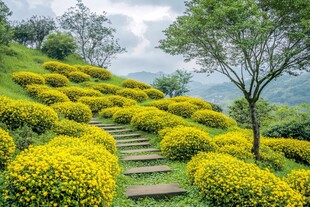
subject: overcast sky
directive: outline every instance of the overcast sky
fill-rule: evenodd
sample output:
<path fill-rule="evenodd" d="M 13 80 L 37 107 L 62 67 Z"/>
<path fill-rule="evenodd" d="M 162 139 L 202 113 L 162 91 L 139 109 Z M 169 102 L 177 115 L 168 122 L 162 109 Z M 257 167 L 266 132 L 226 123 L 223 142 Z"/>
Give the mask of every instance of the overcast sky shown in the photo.
<path fill-rule="evenodd" d="M 113 26 L 117 31 L 115 36 L 119 38 L 121 46 L 125 47 L 128 52 L 117 56 L 117 60 L 113 60 L 110 70 L 115 74 L 120 75 L 126 75 L 129 73 L 142 71 L 171 73 L 178 69 L 193 70 L 196 65 L 189 63 L 184 63 L 182 56 L 172 56 L 155 47 L 158 46 L 158 41 L 164 38 L 162 31 L 170 25 L 178 16 L 182 15 L 185 10 L 184 0 L 83 0 L 83 2 L 91 11 L 99 14 L 105 11 Z M 76 5 L 76 0 L 3 0 L 9 8 L 13 11 L 12 20 L 17 20 L 26 19 L 34 15 L 39 15 L 55 17 L 60 16 L 70 7 Z M 208 77 L 209 82 L 220 81 L 218 76 Z"/>

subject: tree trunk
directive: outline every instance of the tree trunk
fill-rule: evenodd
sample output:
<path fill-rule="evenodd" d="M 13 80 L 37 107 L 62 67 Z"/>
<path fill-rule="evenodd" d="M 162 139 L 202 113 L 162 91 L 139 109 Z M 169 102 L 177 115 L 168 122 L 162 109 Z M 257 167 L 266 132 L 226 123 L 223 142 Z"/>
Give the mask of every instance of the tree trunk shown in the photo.
<path fill-rule="evenodd" d="M 255 156 L 256 161 L 257 160 L 260 160 L 260 150 L 259 152 L 260 146 L 260 128 L 257 117 L 256 110 L 256 103 L 252 103 L 249 101 L 250 114 L 252 123 L 252 128 L 254 136 L 252 151 L 252 152 Z"/>

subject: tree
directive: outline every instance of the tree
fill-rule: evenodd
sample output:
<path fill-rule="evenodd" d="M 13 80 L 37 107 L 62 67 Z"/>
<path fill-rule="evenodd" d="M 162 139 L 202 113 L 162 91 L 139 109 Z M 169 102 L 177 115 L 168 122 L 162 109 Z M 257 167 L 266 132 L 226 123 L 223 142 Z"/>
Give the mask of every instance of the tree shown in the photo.
<path fill-rule="evenodd" d="M 57 60 L 62 60 L 70 54 L 71 54 L 75 51 L 76 47 L 76 44 L 71 34 L 64 34 L 57 32 L 59 33 L 53 34 L 51 34 L 47 36 L 47 40 L 43 43 L 42 51 L 48 55 L 49 57 L 59 59 Z"/>
<path fill-rule="evenodd" d="M 251 118 L 249 106 L 247 101 L 244 97 L 234 101 L 229 107 L 228 105 L 228 112 L 229 116 L 236 120 L 237 122 L 241 127 L 250 128 L 252 127 L 251 122 Z M 264 126 L 268 125 L 268 122 L 273 118 L 272 114 L 276 109 L 276 107 L 263 99 L 259 99 L 256 104 L 257 119 L 259 124 L 259 126 Z"/>
<path fill-rule="evenodd" d="M 118 39 L 114 38 L 115 29 L 109 27 L 111 21 L 106 17 L 106 13 L 99 15 L 95 13 L 90 12 L 89 8 L 84 5 L 81 0 L 77 0 L 76 6 L 68 9 L 59 19 L 60 24 L 62 28 L 71 32 L 77 43 L 78 47 L 78 54 L 86 61 L 93 65 L 101 67 L 105 66 L 106 67 L 110 65 L 113 58 L 119 53 L 125 52 L 125 49 L 119 46 Z"/>
<path fill-rule="evenodd" d="M 164 75 L 158 78 L 156 78 L 152 84 L 153 87 L 158 89 L 162 91 L 165 95 L 169 95 L 169 97 L 180 96 L 188 92 L 189 90 L 187 85 L 192 77 L 192 74 L 186 71 L 178 70 L 176 70 L 176 72 L 170 76 L 166 76 Z"/>
<path fill-rule="evenodd" d="M 41 49 L 42 44 L 47 35 L 49 35 L 52 31 L 56 29 L 56 24 L 53 18 L 49 17 L 42 16 L 38 16 L 34 15 L 30 19 L 26 20 L 23 20 L 19 22 L 16 22 L 13 28 L 14 32 L 14 37 L 13 39 L 19 43 L 28 46 L 33 47 L 37 49 Z"/>
<path fill-rule="evenodd" d="M 249 105 L 254 139 L 252 151 L 255 155 L 256 159 L 260 160 L 260 128 L 257 118 L 256 103 L 259 99 L 262 92 L 269 83 L 286 72 L 292 74 L 297 74 L 303 71 L 309 71 L 309 66 L 310 54 L 309 50 L 310 44 L 310 0 L 285 0 L 281 1 L 261 0 L 194 0 L 186 2 L 187 11 L 181 16 L 164 31 L 166 38 L 160 41 L 160 48 L 173 55 L 183 55 L 186 61 L 195 60 L 201 67 L 199 72 L 218 72 L 223 74 L 228 77 L 243 94 Z M 249 84 L 246 84 L 246 79 L 249 79 Z"/>
<path fill-rule="evenodd" d="M 6 45 L 10 42 L 11 38 L 12 35 L 10 26 L 8 22 L 8 15 L 9 17 L 12 13 L 2 0 L 0 0 L 0 46 L 5 45 Z"/>

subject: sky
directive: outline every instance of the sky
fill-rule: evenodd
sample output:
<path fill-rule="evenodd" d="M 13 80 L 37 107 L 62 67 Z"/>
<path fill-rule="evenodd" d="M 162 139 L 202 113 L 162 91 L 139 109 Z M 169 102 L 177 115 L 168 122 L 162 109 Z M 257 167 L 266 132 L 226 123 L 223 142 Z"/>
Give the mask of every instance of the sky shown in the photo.
<path fill-rule="evenodd" d="M 115 37 L 119 38 L 121 46 L 126 48 L 127 52 L 123 54 L 118 55 L 117 59 L 113 60 L 109 70 L 116 75 L 126 75 L 129 73 L 144 71 L 156 73 L 157 72 L 171 73 L 178 69 L 182 69 L 190 71 L 198 67 L 193 63 L 184 63 L 182 56 L 172 56 L 163 52 L 161 49 L 157 48 L 159 40 L 165 38 L 162 31 L 168 27 L 176 18 L 184 13 L 185 9 L 185 4 L 183 0 L 83 0 L 83 3 L 93 12 L 100 14 L 105 11 L 112 23 L 112 27 L 116 29 Z M 9 18 L 12 20 L 18 20 L 30 18 L 33 15 L 50 16 L 54 18 L 61 15 L 70 7 L 76 5 L 76 0 L 3 0 L 8 7 L 13 11 L 13 15 Z M 213 75 L 207 78 L 208 82 L 215 83 L 224 81 L 221 76 Z M 203 80 L 207 75 L 199 75 Z"/>

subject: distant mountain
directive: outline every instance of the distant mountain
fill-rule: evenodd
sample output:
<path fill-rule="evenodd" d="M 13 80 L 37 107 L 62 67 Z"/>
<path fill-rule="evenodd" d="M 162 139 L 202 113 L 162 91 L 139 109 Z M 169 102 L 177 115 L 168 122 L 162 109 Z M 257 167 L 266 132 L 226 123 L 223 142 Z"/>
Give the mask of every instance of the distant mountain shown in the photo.
<path fill-rule="evenodd" d="M 264 99 L 269 101 L 272 103 L 277 104 L 298 105 L 302 103 L 310 103 L 310 73 L 306 73 L 299 76 L 293 76 L 285 75 L 280 77 L 276 80 L 271 82 L 264 90 L 262 96 Z M 238 98 L 243 96 L 239 89 L 237 89 L 235 85 L 229 82 L 225 82 L 218 84 L 214 84 L 214 81 L 210 81 L 210 77 L 208 77 L 204 74 L 198 74 L 200 78 L 196 78 L 189 84 L 190 90 L 188 95 L 196 97 L 200 97 L 206 100 L 220 105 L 225 108 L 232 103 L 232 101 Z M 146 72 L 142 72 L 130 73 L 124 78 L 130 78 L 145 82 L 149 84 L 153 82 L 155 78 L 159 77 L 165 73 L 156 73 Z M 205 75 L 205 82 L 203 78 L 202 80 L 202 75 Z"/>

